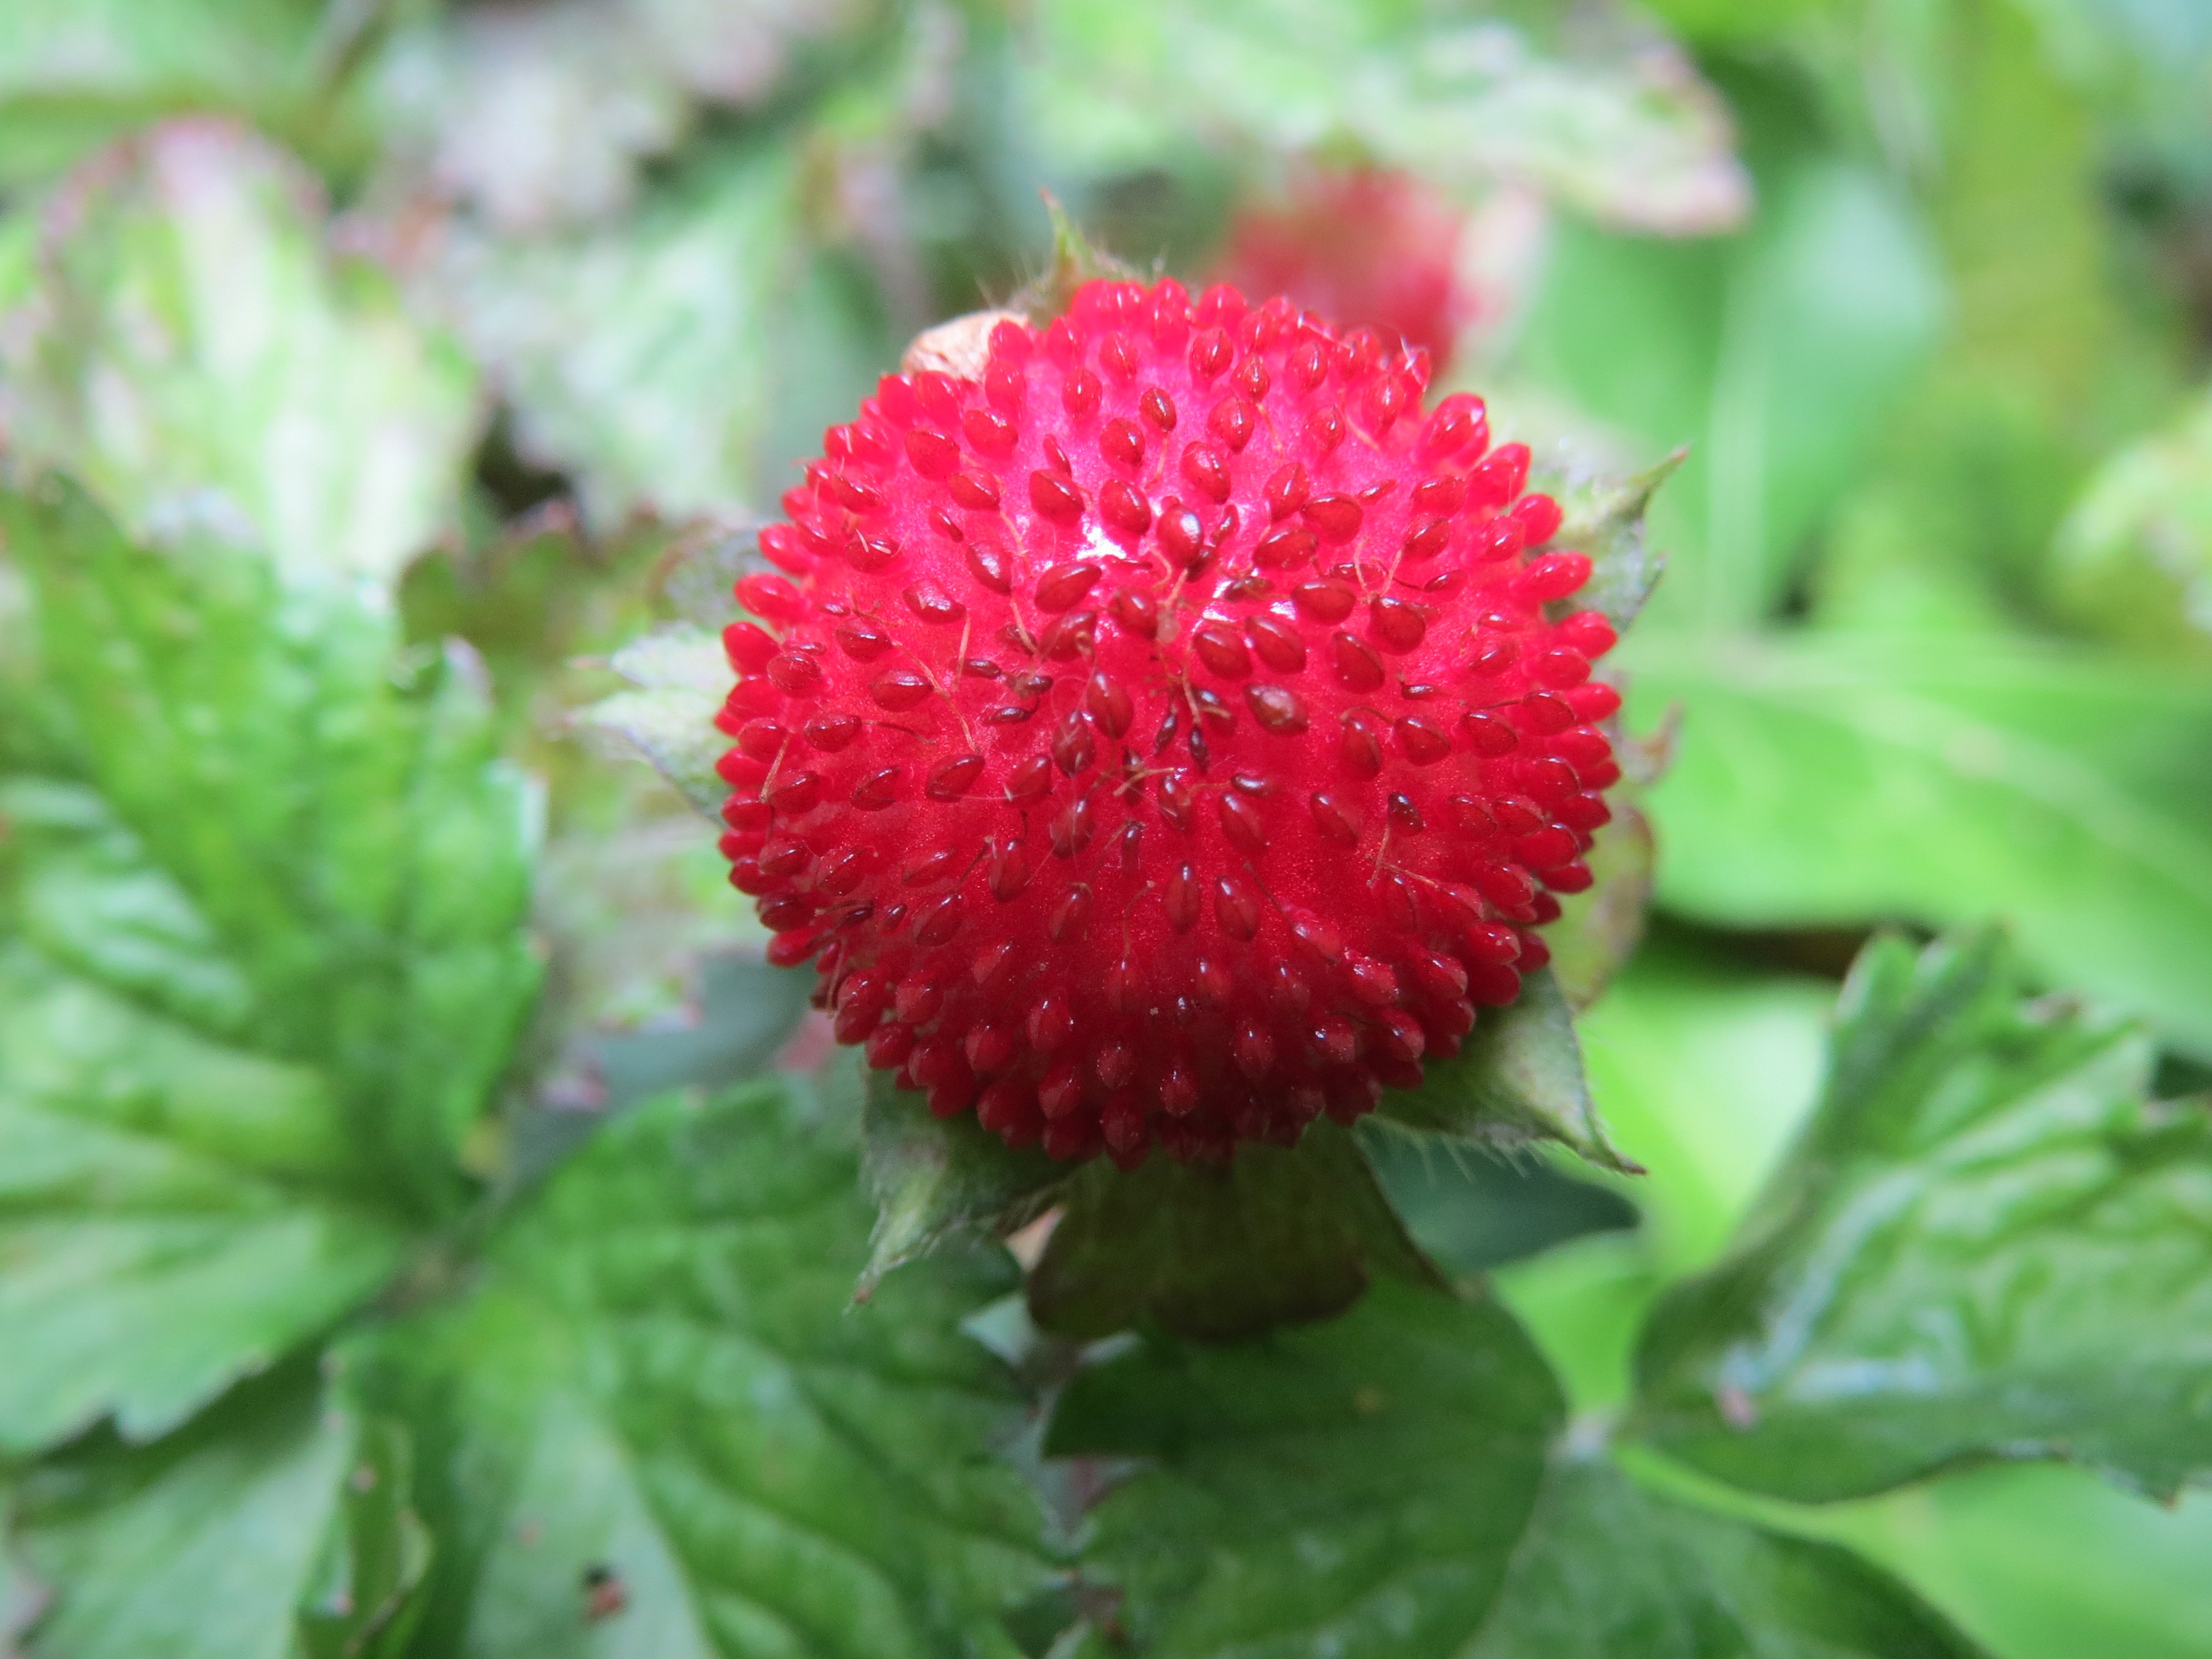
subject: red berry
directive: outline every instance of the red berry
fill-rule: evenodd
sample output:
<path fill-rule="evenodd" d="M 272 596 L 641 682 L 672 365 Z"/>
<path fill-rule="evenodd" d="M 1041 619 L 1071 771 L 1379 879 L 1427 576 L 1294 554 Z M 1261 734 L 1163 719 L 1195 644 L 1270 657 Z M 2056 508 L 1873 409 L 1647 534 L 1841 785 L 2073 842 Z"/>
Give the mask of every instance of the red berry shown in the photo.
<path fill-rule="evenodd" d="M 1094 282 L 1047 331 L 1000 323 L 979 380 L 927 373 L 888 380 L 787 498 L 777 545 L 807 550 L 799 575 L 748 577 L 726 643 L 740 681 L 723 711 L 732 883 L 757 899 L 781 964 L 813 961 L 837 1036 L 923 1091 L 939 1115 L 972 1109 L 994 1133 L 1057 1156 L 1224 1158 L 1239 1139 L 1292 1140 L 1321 1112 L 1347 1121 L 1459 1044 L 1485 1006 L 1510 1001 L 1543 953 L 1533 930 L 1558 914 L 1547 892 L 1588 884 L 1581 856 L 1618 769 L 1600 728 L 1618 699 L 1588 672 L 1613 631 L 1591 612 L 1548 618 L 1590 573 L 1583 554 L 1543 544 L 1557 510 L 1524 492 L 1525 451 L 1485 458 L 1480 402 L 1462 394 L 1425 410 L 1423 366 L 1361 330 L 1343 336 L 1279 299 L 1254 308 L 1234 291 Z"/>
<path fill-rule="evenodd" d="M 1458 209 L 1412 174 L 1378 169 L 1307 173 L 1294 182 L 1285 203 L 1241 213 L 1231 230 L 1223 266 L 1234 281 L 1254 292 L 1279 292 L 1345 327 L 1368 325 L 1392 342 L 1426 349 L 1439 372 L 1449 362 L 1457 337 L 1480 311 L 1476 297 L 1460 274 L 1464 218 Z"/>

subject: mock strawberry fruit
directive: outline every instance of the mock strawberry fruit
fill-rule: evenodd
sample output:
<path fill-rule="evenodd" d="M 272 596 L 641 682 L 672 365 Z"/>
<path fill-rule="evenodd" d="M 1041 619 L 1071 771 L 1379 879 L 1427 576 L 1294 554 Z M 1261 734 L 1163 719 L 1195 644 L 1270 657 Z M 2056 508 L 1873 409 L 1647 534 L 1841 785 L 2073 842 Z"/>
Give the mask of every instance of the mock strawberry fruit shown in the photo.
<path fill-rule="evenodd" d="M 1285 200 L 1240 212 L 1231 228 L 1222 264 L 1225 279 L 1249 291 L 1285 294 L 1297 304 L 1326 314 L 1341 327 L 1371 325 L 1389 343 L 1427 349 L 1439 369 L 1449 363 L 1458 336 L 1478 315 L 1478 299 L 1461 270 L 1463 213 L 1426 183 L 1411 174 L 1377 168 L 1307 172 L 1294 179 Z"/>
<path fill-rule="evenodd" d="M 1524 492 L 1528 450 L 1488 445 L 1483 404 L 1458 393 L 1425 413 L 1425 358 L 1220 286 L 1196 301 L 1173 283 L 1090 283 L 1048 329 L 1000 320 L 976 380 L 925 370 L 885 379 L 852 424 L 835 428 L 761 545 L 783 573 L 745 578 L 726 645 L 739 678 L 722 714 L 732 880 L 757 898 L 780 964 L 814 960 L 836 1031 L 947 1115 L 972 1109 L 986 1128 L 1057 1157 L 1225 1157 L 1240 1138 L 1291 1142 L 1321 1113 L 1349 1121 L 1464 1040 L 1483 1006 L 1506 1004 L 1547 952 L 1534 930 L 1591 877 L 1582 861 L 1618 770 L 1601 728 L 1619 699 L 1589 674 L 1614 632 L 1593 611 L 1549 619 L 1590 574 L 1584 554 L 1546 549 L 1561 520 L 1552 498 Z"/>

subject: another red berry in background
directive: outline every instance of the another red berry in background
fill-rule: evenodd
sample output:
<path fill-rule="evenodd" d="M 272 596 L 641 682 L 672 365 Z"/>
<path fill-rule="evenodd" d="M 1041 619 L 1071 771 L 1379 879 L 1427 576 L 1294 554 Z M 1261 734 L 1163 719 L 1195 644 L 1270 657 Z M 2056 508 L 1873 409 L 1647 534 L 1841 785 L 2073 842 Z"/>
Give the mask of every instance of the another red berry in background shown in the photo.
<path fill-rule="evenodd" d="M 1195 302 L 1174 282 L 1088 284 L 1048 330 L 1000 322 L 976 380 L 925 371 L 884 380 L 853 423 L 836 428 L 761 544 L 784 574 L 748 577 L 726 643 L 740 678 L 722 714 L 732 880 L 757 899 L 780 963 L 815 960 L 836 1031 L 948 1115 L 972 1109 L 987 1128 L 1058 1157 L 1225 1156 L 1238 1138 L 1291 1141 L 1322 1111 L 1348 1121 L 1458 1048 L 1484 1006 L 1507 1003 L 1547 951 L 1534 930 L 1591 878 L 1581 860 L 1619 770 L 1600 726 L 1619 699 L 1589 673 L 1614 633 L 1595 612 L 1547 619 L 1590 574 L 1583 554 L 1543 550 L 1561 516 L 1550 497 L 1523 493 L 1528 453 L 1517 444 L 1490 450 L 1481 403 L 1461 393 L 1423 412 L 1426 358 L 1221 286 Z"/>
<path fill-rule="evenodd" d="M 1280 202 L 1247 208 L 1233 222 L 1219 267 L 1224 279 L 1248 293 L 1281 294 L 1342 327 L 1372 326 L 1389 343 L 1426 349 L 1439 374 L 1449 366 L 1460 332 L 1476 319 L 1480 307 L 1461 269 L 1463 212 L 1426 183 L 1407 173 L 1379 169 L 1309 170 L 1296 175 Z"/>

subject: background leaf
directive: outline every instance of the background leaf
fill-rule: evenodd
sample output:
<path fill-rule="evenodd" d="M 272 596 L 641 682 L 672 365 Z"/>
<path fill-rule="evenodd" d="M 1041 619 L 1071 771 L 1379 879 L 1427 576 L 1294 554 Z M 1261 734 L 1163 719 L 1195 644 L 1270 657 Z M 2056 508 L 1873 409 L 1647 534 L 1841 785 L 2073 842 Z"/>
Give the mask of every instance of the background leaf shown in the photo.
<path fill-rule="evenodd" d="M 836 360 L 842 345 L 806 331 L 828 290 L 800 281 L 812 270 L 799 231 L 798 184 L 789 156 L 755 148 L 708 157 L 612 225 L 510 239 L 459 226 L 431 278 L 444 305 L 513 409 L 517 445 L 530 459 L 569 471 L 591 521 L 610 526 L 635 507 L 649 507 L 666 515 L 727 512 L 759 498 L 756 470 L 783 404 L 813 415 L 827 399 L 860 390 Z M 801 343 L 817 352 L 803 374 L 818 385 L 777 384 L 783 349 Z M 814 424 L 845 416 L 851 404 L 833 404 Z"/>
<path fill-rule="evenodd" d="M 2058 532 L 2050 578 L 2060 604 L 2078 618 L 2117 641 L 2160 649 L 2185 660 L 2212 661 L 2212 405 L 2199 405 L 2172 429 L 2132 445 L 2104 464 Z"/>
<path fill-rule="evenodd" d="M 1315 1653 L 1421 1655 L 1455 1652 L 1482 1626 L 1538 1497 L 1546 1444 L 1559 1422 L 1559 1400 L 1540 1358 L 1498 1308 L 1385 1281 L 1343 1317 L 1232 1346 L 1154 1343 L 1085 1370 L 1066 1389 L 1046 1445 L 1054 1455 L 1143 1459 L 1146 1464 L 1094 1510 L 1085 1566 L 1125 1591 L 1119 1619 L 1137 1651 L 1162 1659 L 1231 1653 L 1262 1659 Z"/>
<path fill-rule="evenodd" d="M 430 648 L 457 635 L 477 651 L 489 672 L 502 749 L 544 780 L 546 832 L 533 919 L 546 939 L 550 997 L 538 1030 L 594 1036 L 659 1030 L 699 1015 L 695 990 L 711 958 L 758 947 L 767 931 L 727 901 L 727 864 L 683 796 L 644 763 L 630 744 L 602 736 L 591 711 L 620 684 L 619 665 L 651 687 L 697 687 L 719 707 L 702 673 L 728 678 L 727 665 L 714 637 L 666 629 L 684 648 L 641 662 L 625 642 L 661 640 L 667 616 L 721 619 L 733 580 L 749 569 L 750 537 L 713 526 L 637 520 L 604 538 L 587 535 L 569 504 L 556 501 L 533 510 L 480 544 L 444 550 L 412 565 L 399 596 L 409 641 Z M 682 741 L 695 748 L 713 737 L 706 709 L 687 703 Z M 725 786 L 714 776 L 700 805 L 718 808 Z"/>
<path fill-rule="evenodd" d="M 1863 461 L 1878 422 L 1931 350 L 1944 307 L 1942 281 L 1923 231 L 1892 185 L 1870 170 L 1792 147 L 1762 167 L 1763 209 L 1751 227 L 1731 237 L 1693 243 L 1607 237 L 1584 227 L 1563 226 L 1550 254 L 1552 264 L 1511 357 L 1512 368 L 1626 436 L 1651 460 L 1686 445 L 1690 454 L 1655 505 L 1650 533 L 1673 560 L 1673 575 L 1655 597 L 1652 621 L 1664 627 L 1729 628 L 1759 618 L 1782 597 L 1812 532 Z"/>
<path fill-rule="evenodd" d="M 2144 1502 L 2079 1469 L 2047 1464 L 1996 1466 L 1948 1478 L 1863 1504 L 1828 1507 L 1817 1530 L 1861 1552 L 1911 1582 L 1998 1654 L 2059 1659 L 2103 1647 L 2131 1654 L 2183 1656 L 2194 1652 L 2212 1615 L 2212 1592 L 2197 1571 L 2212 1541 L 2212 1495 L 2192 1492 L 2172 1508 Z"/>
<path fill-rule="evenodd" d="M 1346 139 L 1389 164 L 1419 167 L 1467 188 L 1502 180 L 1535 184 L 1613 222 L 1675 231 L 1708 230 L 1735 222 L 1747 206 L 1747 184 L 1728 151 L 1726 118 L 1686 65 L 1616 14 L 1599 11 L 1585 28 L 1540 42 L 1514 21 L 1449 19 L 1401 5 L 1364 9 L 1322 4 L 1114 4 L 1068 0 L 1040 12 L 1029 100 L 1048 147 L 1093 167 L 1152 162 L 1176 134 L 1291 149 Z"/>
<path fill-rule="evenodd" d="M 1829 1085 L 1820 1109 L 1733 1255 L 1711 1273 L 1672 1292 L 1656 1312 L 1638 1358 L 1644 1430 L 1662 1447 L 1742 1486 L 1805 1499 L 1868 1493 L 1974 1457 L 2069 1455 L 2166 1495 L 2203 1472 L 2212 1442 L 2201 1384 L 2212 1333 L 2197 1211 L 2212 1172 L 2212 1118 L 2201 1103 L 2146 1107 L 2151 1050 L 2138 1031 L 2059 1006 L 2028 1000 L 1999 939 L 1985 934 L 1936 946 L 1921 957 L 1893 938 L 1869 946 L 1844 994 Z"/>
<path fill-rule="evenodd" d="M 1716 1259 L 1815 1103 L 1825 1054 L 1835 987 L 1805 972 L 1755 972 L 1701 941 L 1670 931 L 1655 937 L 1620 979 L 1577 1023 L 1588 1059 L 1591 1091 L 1623 1147 L 1647 1172 L 1622 1187 L 1644 1211 L 1644 1245 L 1656 1270 L 1672 1277 L 1703 1267 Z"/>
<path fill-rule="evenodd" d="M 1648 1494 L 1614 1468 L 1569 1455 L 1556 1457 L 1498 1603 L 1473 1644 L 1454 1650 L 1470 1659 L 1546 1659 L 1567 1652 L 1601 1659 L 1972 1659 L 1983 1651 L 1901 1586 L 1840 1547 L 1797 1540 Z"/>
<path fill-rule="evenodd" d="M 282 121 L 315 86 L 324 65 L 321 8 L 309 0 L 16 0 L 0 18 L 0 185 L 12 185 L 58 173 L 89 149 L 140 123 L 187 108 L 248 109 Z"/>
<path fill-rule="evenodd" d="M 9 553 L 34 588 L 50 697 L 73 738 L 63 763 L 99 794 L 170 891 L 199 912 L 193 951 L 211 943 L 221 957 L 177 969 L 187 984 L 220 978 L 227 1009 L 169 1004 L 220 1035 L 327 1071 L 351 1130 L 389 1171 L 417 1184 L 400 1202 L 433 1206 L 449 1194 L 451 1160 L 505 1067 L 538 975 L 521 923 L 527 897 L 531 825 L 522 783 L 493 759 L 485 712 L 463 668 L 417 660 L 407 686 L 396 685 L 392 619 L 338 595 L 288 596 L 264 561 L 206 545 L 164 556 L 130 547 L 82 496 L 55 484 L 40 499 L 0 497 Z"/>
<path fill-rule="evenodd" d="M 497 1158 L 501 1182 L 514 1191 L 528 1188 L 594 1135 L 607 1116 L 673 1088 L 723 1088 L 763 1073 L 806 1043 L 806 1001 L 811 988 L 806 976 L 771 967 L 750 951 L 708 953 L 698 962 L 696 988 L 678 1021 L 659 1016 L 640 1029 L 617 1031 L 570 1029 L 563 1050 L 531 1097 L 503 1121 L 504 1142 Z"/>
<path fill-rule="evenodd" d="M 1829 962 L 1842 943 L 1814 935 L 1761 939 L 1756 956 L 1734 942 L 1662 926 L 1639 958 L 1579 1024 L 1589 1056 L 1592 1091 L 1624 1147 L 1650 1170 L 1627 1188 L 1644 1213 L 1636 1233 L 1600 1232 L 1504 1267 L 1494 1278 L 1502 1300 L 1530 1328 L 1583 1414 L 1617 1411 L 1630 1395 L 1632 1349 L 1644 1311 L 1673 1277 L 1711 1265 L 1816 1102 L 1833 987 L 1808 972 Z M 1813 1507 L 1763 1504 L 1753 1513 L 1767 1526 L 1848 1546 L 1883 1565 L 2006 1659 L 2064 1659 L 2105 1645 L 2165 1659 L 2192 1659 L 2212 1604 L 2195 1586 L 2212 1508 L 2194 1493 L 2168 1510 L 2070 1466 L 2010 1464 L 1947 1475 L 1872 1498 Z M 1457 1266 L 1446 1237 L 1426 1227 L 1419 1191 L 1399 1200 L 1422 1242 Z"/>
<path fill-rule="evenodd" d="M 404 1238 L 386 1218 L 287 1180 L 286 1155 L 343 1153 L 328 1087 L 313 1072 L 215 1042 L 13 945 L 0 945 L 0 1339 L 13 1358 L 0 1374 L 0 1447 L 22 1453 L 64 1441 L 112 1412 L 124 1437 L 143 1440 L 170 1430 L 240 1376 L 261 1370 L 372 1295 L 400 1262 Z M 1 811 L 21 798 L 0 787 Z"/>
<path fill-rule="evenodd" d="M 1035 1500 L 1014 1468 L 989 1456 L 1018 1432 L 1023 1408 L 998 1364 L 957 1334 L 956 1322 L 1008 1287 L 1001 1263 L 975 1255 L 917 1264 L 887 1280 L 864 1310 L 850 1310 L 852 1286 L 866 1257 L 870 1218 L 851 1152 L 831 1131 L 796 1123 L 779 1087 L 761 1083 L 705 1101 L 668 1095 L 615 1119 L 497 1238 L 475 1291 L 380 1339 L 382 1387 L 421 1426 L 427 1509 L 442 1539 L 425 1651 L 519 1658 L 608 1650 L 641 1655 L 1012 1656 L 998 1614 L 1042 1587 L 1048 1569 Z M 592 1613 L 585 1574 L 598 1567 L 622 1590 L 621 1610 Z"/>
<path fill-rule="evenodd" d="M 604 217 L 631 202 L 642 167 L 675 148 L 708 114 L 761 105 L 830 40 L 865 23 L 882 26 L 884 9 L 864 0 L 618 0 L 609 5 L 556 4 L 428 15 L 398 29 L 372 70 L 373 94 L 386 143 L 406 171 L 422 173 L 504 234 L 528 232 Z"/>
<path fill-rule="evenodd" d="M 1998 639 L 1856 637 L 1642 649 L 1631 714 L 1645 716 L 1678 698 L 1686 708 L 1675 764 L 1649 799 L 1665 849 L 1658 878 L 1661 903 L 1691 915 L 1733 925 L 1862 924 L 1898 915 L 1940 925 L 2005 918 L 2054 981 L 2075 984 L 2142 1012 L 2191 1051 L 2212 1049 L 2212 845 L 2198 757 L 2212 750 L 2212 684 Z"/>
<path fill-rule="evenodd" d="M 406 1229 L 461 1200 L 455 1158 L 506 1065 L 538 975 L 520 923 L 528 889 L 527 845 L 517 783 L 491 762 L 481 708 L 433 662 L 417 665 L 414 688 L 395 686 L 389 620 L 343 597 L 284 595 L 266 561 L 204 545 L 158 555 L 131 547 L 82 495 L 53 483 L 36 499 L 0 495 L 0 522 L 48 670 L 38 688 L 48 726 L 68 739 L 44 759 L 56 772 L 0 776 L 0 1344 L 15 1355 L 0 1382 L 0 1444 L 28 1450 L 70 1437 L 110 1411 L 127 1438 L 163 1433 L 222 1390 L 327 1328 L 376 1291 L 400 1261 Z"/>
<path fill-rule="evenodd" d="M 603 1036 L 587 1041 L 587 1048 L 607 1088 L 607 1107 L 618 1108 L 682 1085 L 717 1089 L 741 1082 L 767 1069 L 805 1014 L 811 988 L 806 975 L 769 965 L 748 953 L 730 953 L 708 957 L 701 972 L 696 1021 L 690 1025 Z"/>
<path fill-rule="evenodd" d="M 14 1547 L 12 1535 L 0 1544 L 0 1652 L 16 1659 L 21 1651 L 17 1641 L 43 1611 L 48 1601 L 48 1589 L 35 1577 Z M 11 1493 L 0 1492 L 0 1497 L 13 1498 Z"/>
<path fill-rule="evenodd" d="M 450 521 L 477 420 L 475 374 L 450 343 L 425 333 L 404 313 L 389 280 L 359 260 L 336 260 L 325 246 L 319 185 L 268 143 L 224 123 L 192 119 L 155 128 L 83 166 L 47 208 L 36 283 L 0 338 L 0 410 L 22 464 L 61 465 L 83 481 L 139 537 L 167 538 L 198 525 L 240 544 L 264 545 L 295 580 L 325 574 L 383 585 Z"/>
<path fill-rule="evenodd" d="M 404 1652 L 423 1605 L 418 1595 L 434 1553 L 430 1535 L 413 1507 L 411 1443 L 403 1430 L 388 1419 L 371 1419 L 361 1424 L 351 1469 L 345 1480 L 341 1514 L 325 1534 L 324 1554 L 301 1612 L 301 1644 L 309 1659 L 356 1659 L 356 1655 L 397 1656 Z"/>
<path fill-rule="evenodd" d="M 297 1656 L 392 1651 L 371 1644 L 402 1632 L 427 1547 L 408 1499 L 405 1441 L 392 1426 L 366 1417 L 343 1395 L 295 1373 L 262 1383 L 157 1449 L 136 1452 L 96 1442 L 39 1471 L 21 1493 L 17 1519 L 26 1559 L 57 1593 L 28 1643 L 30 1659 L 127 1659 L 157 1653 L 185 1659 L 292 1659 Z"/>

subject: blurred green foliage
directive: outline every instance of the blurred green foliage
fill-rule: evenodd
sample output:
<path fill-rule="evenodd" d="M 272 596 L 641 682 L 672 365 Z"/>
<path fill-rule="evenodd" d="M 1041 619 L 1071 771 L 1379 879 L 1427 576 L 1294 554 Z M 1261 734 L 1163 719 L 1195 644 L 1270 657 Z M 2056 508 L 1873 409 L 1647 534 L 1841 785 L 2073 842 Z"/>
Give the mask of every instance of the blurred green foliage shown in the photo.
<path fill-rule="evenodd" d="M 2212 9 L 2188 0 L 13 0 L 0 18 L 0 1650 L 52 1659 L 194 1655 L 1407 1653 L 2202 1655 L 2212 1622 L 2212 1504 L 2155 1507 L 2075 1468 L 1957 1466 L 2057 1449 L 2167 1492 L 2203 1478 L 2203 1104 L 2163 1101 L 2212 1077 Z M 1283 1237 L 1347 1316 L 1237 1348 L 1177 1339 L 1259 1293 L 1121 1249 L 1116 1190 L 1079 1193 L 1031 1303 L 1040 1324 L 1146 1329 L 1092 1364 L 1029 1322 L 1001 1255 L 955 1250 L 847 1293 L 940 1236 L 1034 1214 L 1048 1178 L 872 1129 L 881 1231 L 856 1189 L 859 1091 L 759 957 L 692 802 L 614 749 L 619 733 L 704 779 L 718 625 L 744 536 L 920 326 L 1010 295 L 1048 258 L 1047 189 L 1118 254 L 1200 283 L 1223 268 L 1237 225 L 1351 167 L 1411 174 L 1462 221 L 1449 272 L 1468 320 L 1442 373 L 1571 483 L 1688 455 L 1651 514 L 1670 574 L 1613 660 L 1664 771 L 1637 796 L 1656 842 L 1624 836 L 1613 908 L 1571 916 L 1559 958 L 1569 1002 L 1595 996 L 1656 898 L 1644 945 L 1577 1023 L 1533 998 L 1475 1063 L 1391 1115 L 1462 1133 L 1508 1118 L 1644 1176 L 1363 1134 L 1350 1185 L 1278 1180 L 1208 1229 Z M 1821 1058 L 1844 964 L 1881 928 L 1963 931 L 1928 957 L 1891 937 L 1862 957 L 1828 1082 Z M 1491 1300 L 1435 1297 L 1412 1245 Z M 1958 1349 L 1940 1380 L 1912 1370 L 1938 1326 Z"/>

